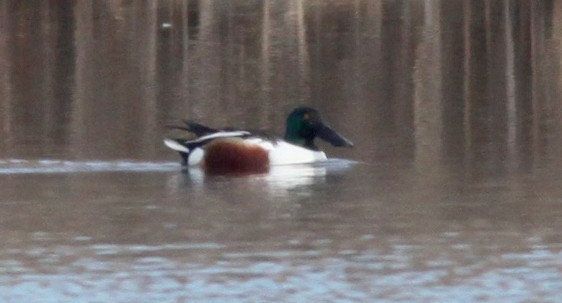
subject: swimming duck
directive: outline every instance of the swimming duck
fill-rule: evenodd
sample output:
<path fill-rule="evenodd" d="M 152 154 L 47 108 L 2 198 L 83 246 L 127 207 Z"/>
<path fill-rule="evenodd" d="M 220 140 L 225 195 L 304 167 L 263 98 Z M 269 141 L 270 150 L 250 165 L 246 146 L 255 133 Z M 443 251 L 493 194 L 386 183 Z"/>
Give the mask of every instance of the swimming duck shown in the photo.
<path fill-rule="evenodd" d="M 206 172 L 218 174 L 229 173 L 267 172 L 271 165 L 303 164 L 327 160 L 326 154 L 318 149 L 314 141 L 317 136 L 335 146 L 342 147 L 353 147 L 352 142 L 340 135 L 326 124 L 316 109 L 309 107 L 298 107 L 289 114 L 286 121 L 286 130 L 283 138 L 278 138 L 264 133 L 232 128 L 216 129 L 190 121 L 184 121 L 185 125 L 171 127 L 178 129 L 185 130 L 195 135 L 196 139 L 183 139 L 165 138 L 164 145 L 180 153 L 183 166 L 201 166 Z"/>

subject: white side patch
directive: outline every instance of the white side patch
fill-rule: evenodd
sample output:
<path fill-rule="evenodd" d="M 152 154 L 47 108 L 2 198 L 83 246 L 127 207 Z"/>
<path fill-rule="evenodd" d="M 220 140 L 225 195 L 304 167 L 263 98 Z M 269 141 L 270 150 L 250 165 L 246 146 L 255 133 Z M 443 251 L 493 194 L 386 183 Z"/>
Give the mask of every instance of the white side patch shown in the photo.
<path fill-rule="evenodd" d="M 164 140 L 164 144 L 171 149 L 181 152 L 189 153 L 189 149 L 186 147 L 180 144 L 176 141 L 172 139 L 167 138 L 165 139 Z"/>
<path fill-rule="evenodd" d="M 188 160 L 188 165 L 190 166 L 194 166 L 199 165 L 202 163 L 204 156 L 204 151 L 203 149 L 198 147 L 198 148 L 193 149 L 193 150 L 190 154 Z"/>

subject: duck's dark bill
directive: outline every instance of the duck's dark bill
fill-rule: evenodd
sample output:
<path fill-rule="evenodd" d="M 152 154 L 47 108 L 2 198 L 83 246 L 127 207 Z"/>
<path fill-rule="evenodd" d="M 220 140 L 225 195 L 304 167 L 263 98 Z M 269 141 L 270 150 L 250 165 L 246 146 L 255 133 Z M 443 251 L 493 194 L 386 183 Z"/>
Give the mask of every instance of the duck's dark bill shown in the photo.
<path fill-rule="evenodd" d="M 329 127 L 325 125 L 321 125 L 317 130 L 317 136 L 322 139 L 330 143 L 334 146 L 341 147 L 352 147 L 353 143 L 339 134 Z"/>

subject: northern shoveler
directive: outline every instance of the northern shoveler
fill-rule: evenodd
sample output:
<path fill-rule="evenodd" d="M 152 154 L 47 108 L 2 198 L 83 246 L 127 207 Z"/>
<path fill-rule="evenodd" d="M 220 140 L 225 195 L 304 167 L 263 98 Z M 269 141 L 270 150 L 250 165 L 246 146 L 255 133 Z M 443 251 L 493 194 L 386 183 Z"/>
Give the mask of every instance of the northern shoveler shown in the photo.
<path fill-rule="evenodd" d="M 185 125 L 171 127 L 173 128 L 185 130 L 195 135 L 196 139 L 179 139 L 165 138 L 164 143 L 168 147 L 180 153 L 183 166 L 202 166 L 206 172 L 219 174 L 226 173 L 239 173 L 266 172 L 271 165 L 298 164 L 327 160 L 326 154 L 318 149 L 314 141 L 316 137 L 320 138 L 330 143 L 334 146 L 345 147 L 353 147 L 352 142 L 337 133 L 325 123 L 317 110 L 309 107 L 300 107 L 293 110 L 287 118 L 285 135 L 283 139 L 270 136 L 263 133 L 231 128 L 215 129 L 190 121 L 184 121 Z"/>

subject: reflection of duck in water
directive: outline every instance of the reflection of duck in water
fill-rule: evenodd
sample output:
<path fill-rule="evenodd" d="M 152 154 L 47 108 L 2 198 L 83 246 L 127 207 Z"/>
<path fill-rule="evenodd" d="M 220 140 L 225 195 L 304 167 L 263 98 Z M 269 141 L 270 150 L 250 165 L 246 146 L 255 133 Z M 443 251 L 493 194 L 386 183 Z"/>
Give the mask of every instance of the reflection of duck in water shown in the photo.
<path fill-rule="evenodd" d="M 166 138 L 164 142 L 166 146 L 180 153 L 183 165 L 200 166 L 204 168 L 206 172 L 218 174 L 229 173 L 244 173 L 267 172 L 272 165 L 298 164 L 315 162 L 328 160 L 325 153 L 319 150 L 313 140 L 318 137 L 336 146 L 352 147 L 352 143 L 325 124 L 317 110 L 309 107 L 300 107 L 293 110 L 289 115 L 286 122 L 286 131 L 283 139 L 271 137 L 262 133 L 231 128 L 215 129 L 189 121 L 185 121 L 185 126 L 177 126 L 173 128 L 185 130 L 196 135 L 196 139 L 176 139 Z"/>

